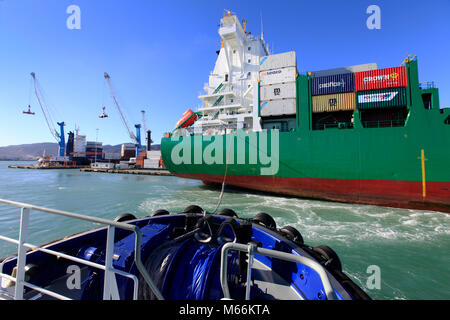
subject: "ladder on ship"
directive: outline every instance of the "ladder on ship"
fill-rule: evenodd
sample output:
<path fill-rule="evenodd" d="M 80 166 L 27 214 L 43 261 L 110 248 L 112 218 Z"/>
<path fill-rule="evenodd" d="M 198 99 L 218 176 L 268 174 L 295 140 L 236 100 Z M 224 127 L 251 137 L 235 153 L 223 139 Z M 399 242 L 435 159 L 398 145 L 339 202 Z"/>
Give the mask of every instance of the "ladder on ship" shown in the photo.
<path fill-rule="evenodd" d="M 215 102 L 213 105 L 213 107 L 219 106 L 217 105 L 223 100 L 224 96 L 220 96 Z"/>
<path fill-rule="evenodd" d="M 218 93 L 223 87 L 224 85 L 222 82 L 213 92 L 213 94 L 214 94 Z"/>

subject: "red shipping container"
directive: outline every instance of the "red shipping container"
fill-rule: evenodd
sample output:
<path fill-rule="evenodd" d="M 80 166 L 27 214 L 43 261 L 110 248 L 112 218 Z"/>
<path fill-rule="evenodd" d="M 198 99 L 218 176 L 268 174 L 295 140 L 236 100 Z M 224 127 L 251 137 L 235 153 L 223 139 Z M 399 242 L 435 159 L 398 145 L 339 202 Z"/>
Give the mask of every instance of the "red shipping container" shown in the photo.
<path fill-rule="evenodd" d="M 388 68 L 382 69 L 359 72 L 355 73 L 355 87 L 356 91 L 364 91 L 389 88 L 407 87 L 407 79 L 406 66 L 401 67 Z"/>

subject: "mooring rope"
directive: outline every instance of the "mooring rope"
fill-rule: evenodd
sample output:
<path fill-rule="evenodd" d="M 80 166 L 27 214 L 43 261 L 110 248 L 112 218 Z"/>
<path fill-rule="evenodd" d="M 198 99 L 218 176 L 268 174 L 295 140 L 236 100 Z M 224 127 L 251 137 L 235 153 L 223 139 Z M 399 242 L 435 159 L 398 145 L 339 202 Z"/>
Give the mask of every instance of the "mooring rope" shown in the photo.
<path fill-rule="evenodd" d="M 231 134 L 229 146 L 227 150 L 226 164 L 225 171 L 222 184 L 221 191 L 219 196 L 219 200 L 215 209 L 212 213 L 214 215 L 220 206 L 223 198 L 225 185 L 227 174 L 228 167 L 229 161 L 230 151 L 232 143 L 234 140 L 234 132 L 231 133 Z"/>

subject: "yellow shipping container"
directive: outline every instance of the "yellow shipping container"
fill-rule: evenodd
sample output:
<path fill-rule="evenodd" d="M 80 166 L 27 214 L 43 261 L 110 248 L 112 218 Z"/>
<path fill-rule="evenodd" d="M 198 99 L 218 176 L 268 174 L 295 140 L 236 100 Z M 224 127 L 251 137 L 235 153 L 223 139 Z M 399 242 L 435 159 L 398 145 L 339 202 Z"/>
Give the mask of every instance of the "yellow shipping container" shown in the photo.
<path fill-rule="evenodd" d="M 326 112 L 347 111 L 352 110 L 356 110 L 356 99 L 354 91 L 349 93 L 331 94 L 327 95 L 313 96 L 312 99 L 312 113 Z"/>

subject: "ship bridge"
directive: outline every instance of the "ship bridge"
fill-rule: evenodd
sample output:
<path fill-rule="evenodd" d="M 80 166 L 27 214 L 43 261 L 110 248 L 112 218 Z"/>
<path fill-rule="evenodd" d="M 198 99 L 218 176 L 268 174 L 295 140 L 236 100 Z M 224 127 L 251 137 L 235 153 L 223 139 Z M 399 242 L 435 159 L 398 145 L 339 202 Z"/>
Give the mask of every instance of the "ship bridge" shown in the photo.
<path fill-rule="evenodd" d="M 246 33 L 244 29 L 239 21 L 236 16 L 229 15 L 222 18 L 219 31 L 221 38 L 226 45 L 233 49 L 240 49 L 244 44 L 248 42 L 248 37 L 247 39 Z"/>
<path fill-rule="evenodd" d="M 218 133 L 223 132 L 222 128 L 226 127 L 259 129 L 259 125 L 257 105 L 257 92 L 259 76 L 259 67 L 260 59 L 269 54 L 263 38 L 252 35 L 246 31 L 246 21 L 240 22 L 236 15 L 232 15 L 228 10 L 221 20 L 218 32 L 220 36 L 221 44 L 215 66 L 209 77 L 209 82 L 204 84 L 203 89 L 206 93 L 200 93 L 198 97 L 203 103 L 198 109 L 202 116 L 195 126 L 210 130 L 216 129 Z"/>

